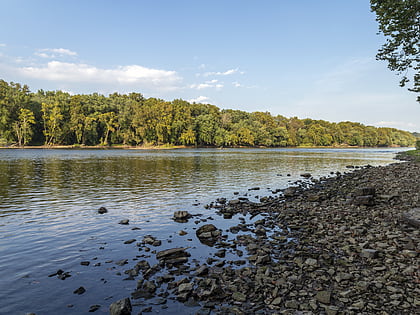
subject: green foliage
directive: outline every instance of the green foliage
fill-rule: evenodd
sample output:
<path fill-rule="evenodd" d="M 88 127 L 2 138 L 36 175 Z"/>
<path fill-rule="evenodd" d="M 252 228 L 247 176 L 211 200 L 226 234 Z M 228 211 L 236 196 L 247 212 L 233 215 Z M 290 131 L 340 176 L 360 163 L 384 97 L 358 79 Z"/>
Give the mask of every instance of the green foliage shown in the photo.
<path fill-rule="evenodd" d="M 220 110 L 215 105 L 190 103 L 180 99 L 170 102 L 154 98 L 144 98 L 139 92 L 126 95 L 115 93 L 107 97 L 96 93 L 88 95 L 70 95 L 61 91 L 40 91 L 33 93 L 25 86 L 0 80 L 0 145 L 15 143 L 21 145 L 43 143 L 50 145 L 164 145 L 169 147 L 175 145 L 224 146 L 256 146 L 275 147 L 298 146 L 406 146 L 415 145 L 415 138 L 413 134 L 392 128 L 377 128 L 352 122 L 331 123 L 323 120 L 301 119 L 296 117 L 288 118 L 280 115 L 274 116 L 267 112 L 259 112 L 249 113 L 244 111 L 227 109 Z"/>
<path fill-rule="evenodd" d="M 420 150 L 420 140 L 417 140 L 416 143 L 416 149 L 419 150 Z"/>
<path fill-rule="evenodd" d="M 408 73 L 413 73 L 413 86 L 408 90 L 419 93 L 420 91 L 420 60 L 419 56 L 420 52 L 420 2 L 417 0 L 371 0 L 371 10 L 376 13 L 376 19 L 379 24 L 379 29 L 386 37 L 387 41 L 378 52 L 377 59 L 387 61 L 389 69 L 398 73 L 401 77 L 400 86 L 404 86 L 409 82 Z M 420 96 L 416 99 L 420 102 Z"/>

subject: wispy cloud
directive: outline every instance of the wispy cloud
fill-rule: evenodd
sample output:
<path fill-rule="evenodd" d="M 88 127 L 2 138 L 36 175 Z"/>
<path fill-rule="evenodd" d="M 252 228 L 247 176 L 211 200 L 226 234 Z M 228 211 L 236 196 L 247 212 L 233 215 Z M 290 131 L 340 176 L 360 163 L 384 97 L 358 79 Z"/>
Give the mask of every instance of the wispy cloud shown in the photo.
<path fill-rule="evenodd" d="M 69 83 L 77 83 L 84 82 L 88 83 L 123 84 L 135 84 L 149 86 L 158 86 L 162 89 L 173 89 L 181 79 L 175 71 L 170 71 L 148 68 L 142 66 L 136 65 L 120 66 L 113 69 L 102 69 L 91 65 L 78 63 L 71 63 L 56 61 L 52 61 L 43 66 L 22 67 L 16 69 L 22 76 L 31 78 Z"/>
<path fill-rule="evenodd" d="M 46 48 L 44 49 L 39 49 L 37 52 L 33 53 L 37 56 L 44 58 L 48 58 L 69 57 L 74 57 L 78 55 L 77 53 L 68 49 L 62 48 Z"/>
<path fill-rule="evenodd" d="M 232 75 L 238 73 L 242 74 L 245 72 L 240 72 L 238 68 L 234 69 L 230 69 L 226 71 L 222 72 L 207 72 L 202 75 L 206 76 L 225 76 Z"/>
<path fill-rule="evenodd" d="M 214 88 L 219 89 L 223 88 L 224 85 L 220 83 L 218 83 L 218 80 L 211 80 L 203 83 L 197 84 L 192 84 L 189 86 L 190 88 L 200 90 L 208 88 Z"/>
<path fill-rule="evenodd" d="M 2 43 L 0 43 L 0 47 L 6 47 L 6 44 Z"/>
<path fill-rule="evenodd" d="M 203 96 L 198 96 L 197 98 L 188 100 L 190 103 L 200 103 L 207 102 L 211 99 L 209 97 Z"/>

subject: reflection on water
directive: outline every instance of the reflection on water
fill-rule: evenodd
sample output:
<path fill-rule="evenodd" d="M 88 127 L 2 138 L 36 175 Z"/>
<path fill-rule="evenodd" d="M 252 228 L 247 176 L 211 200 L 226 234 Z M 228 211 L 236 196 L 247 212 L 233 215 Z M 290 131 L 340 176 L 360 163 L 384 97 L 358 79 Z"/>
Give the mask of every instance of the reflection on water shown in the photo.
<path fill-rule="evenodd" d="M 70 314 L 87 312 L 88 306 L 94 304 L 110 305 L 104 298 L 111 296 L 113 300 L 127 296 L 134 285 L 115 277 L 115 270 L 107 267 L 81 269 L 80 260 L 94 258 L 102 262 L 137 256 L 136 248 L 121 244 L 124 240 L 133 238 L 133 231 L 129 228 L 116 224 L 122 218 L 130 219 L 131 224 L 142 228 L 137 237 L 148 234 L 158 235 L 162 239 L 171 239 L 181 228 L 193 230 L 195 225 L 181 225 L 170 220 L 174 211 L 185 210 L 195 213 L 205 213 L 203 206 L 219 197 L 232 197 L 235 191 L 257 200 L 255 195 L 250 195 L 249 187 L 262 187 L 253 194 L 268 195 L 274 189 L 286 187 L 290 182 L 299 179 L 300 173 L 309 172 L 316 177 L 328 175 L 332 171 L 345 171 L 347 165 L 381 165 L 391 163 L 396 149 L 344 149 L 340 150 L 322 149 L 214 149 L 143 151 L 103 150 L 6 150 L 0 150 L 0 270 L 1 300 L 0 313 L 22 313 L 29 312 Z M 47 277 L 59 268 L 73 271 L 73 276 L 63 281 Z M 85 295 L 76 298 L 71 291 L 82 285 L 89 286 Z M 110 210 L 106 215 L 99 215 L 95 212 L 102 205 Z M 191 240 L 197 251 L 210 250 Z M 56 299 L 55 305 L 51 305 L 51 297 Z"/>

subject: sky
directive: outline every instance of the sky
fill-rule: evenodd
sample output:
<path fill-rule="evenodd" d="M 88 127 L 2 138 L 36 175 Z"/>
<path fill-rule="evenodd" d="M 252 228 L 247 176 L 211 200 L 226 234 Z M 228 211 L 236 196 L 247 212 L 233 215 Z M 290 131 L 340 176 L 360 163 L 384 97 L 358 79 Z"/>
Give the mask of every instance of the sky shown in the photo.
<path fill-rule="evenodd" d="M 28 85 L 31 91 L 44 90 L 60 90 L 75 94 L 88 94 L 97 92 L 102 94 L 139 92 L 146 97 L 154 97 L 166 100 L 182 99 L 192 102 L 213 104 L 222 109 L 236 109 L 250 112 L 267 111 L 274 115 L 328 120 L 332 122 L 353 121 L 378 127 L 382 126 L 420 132 L 420 104 L 416 102 L 416 94 L 399 87 L 399 77 L 387 68 L 386 62 L 376 60 L 375 55 L 385 40 L 378 32 L 378 26 L 368 0 L 210 0 L 74 0 L 68 1 L 46 0 L 0 0 L 0 79 Z"/>

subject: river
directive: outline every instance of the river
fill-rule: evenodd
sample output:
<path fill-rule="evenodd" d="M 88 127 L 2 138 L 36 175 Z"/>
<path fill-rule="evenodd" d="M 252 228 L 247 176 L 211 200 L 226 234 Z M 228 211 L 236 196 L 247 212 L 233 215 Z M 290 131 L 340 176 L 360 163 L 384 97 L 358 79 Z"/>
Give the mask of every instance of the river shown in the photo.
<path fill-rule="evenodd" d="M 198 242 L 194 232 L 197 226 L 193 219 L 186 223 L 177 223 L 171 219 L 175 211 L 186 210 L 193 214 L 201 214 L 219 227 L 226 228 L 229 223 L 204 206 L 220 197 L 233 198 L 241 196 L 257 202 L 259 197 L 273 195 L 273 191 L 284 188 L 300 178 L 300 174 L 309 172 L 316 178 L 335 172 L 349 172 L 348 165 L 360 166 L 368 164 L 375 166 L 393 163 L 395 153 L 404 149 L 194 149 L 168 150 L 84 150 L 0 149 L 0 289 L 0 314 L 24 314 L 31 311 L 37 314 L 86 314 L 92 305 L 101 305 L 96 314 L 108 313 L 109 304 L 119 299 L 130 296 L 136 285 L 135 281 L 125 280 L 124 270 L 132 268 L 137 258 L 154 260 L 153 251 L 179 246 L 190 246 L 193 260 L 199 261 L 206 258 L 213 249 Z M 153 312 L 172 314 L 193 314 L 195 309 L 169 299 L 165 306 L 153 306 Z M 130 239 L 142 240 L 145 235 L 152 235 L 163 241 L 162 245 L 149 252 L 140 251 L 136 244 L 123 244 Z M 59 268 L 72 276 L 63 280 L 52 276 Z M 136 301 L 135 314 L 147 306 L 148 301 Z M 79 295 L 72 292 L 82 285 L 87 291 Z M 120 266 L 114 263 L 122 259 L 128 259 L 128 265 Z M 105 206 L 109 212 L 101 215 L 96 211 Z M 129 219 L 129 225 L 117 224 L 121 219 Z M 181 229 L 189 233 L 183 237 L 178 234 Z M 89 260 L 89 266 L 80 264 Z"/>

